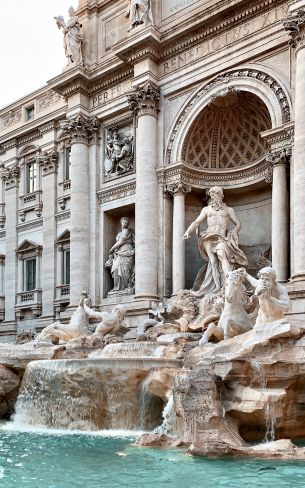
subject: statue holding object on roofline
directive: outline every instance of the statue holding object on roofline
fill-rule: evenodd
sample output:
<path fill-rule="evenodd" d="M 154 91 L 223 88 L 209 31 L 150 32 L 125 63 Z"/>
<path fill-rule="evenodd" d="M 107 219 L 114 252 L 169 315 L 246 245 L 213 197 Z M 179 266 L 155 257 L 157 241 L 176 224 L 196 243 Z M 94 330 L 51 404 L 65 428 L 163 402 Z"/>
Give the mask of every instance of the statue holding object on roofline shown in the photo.
<path fill-rule="evenodd" d="M 79 18 L 75 15 L 75 11 L 73 7 L 70 7 L 68 12 L 69 14 L 69 18 L 66 24 L 63 16 L 54 17 L 56 21 L 58 28 L 63 30 L 64 36 L 64 44 L 65 54 L 67 58 L 67 68 L 76 65 L 83 64 L 82 51 L 82 41 L 83 37 L 82 32 L 82 24 L 79 23 Z"/>
<path fill-rule="evenodd" d="M 144 23 L 145 25 L 149 24 L 153 24 L 152 4 L 152 0 L 128 0 L 128 7 L 126 13 L 126 17 L 129 17 L 130 21 L 130 26 L 128 32 L 140 25 Z"/>

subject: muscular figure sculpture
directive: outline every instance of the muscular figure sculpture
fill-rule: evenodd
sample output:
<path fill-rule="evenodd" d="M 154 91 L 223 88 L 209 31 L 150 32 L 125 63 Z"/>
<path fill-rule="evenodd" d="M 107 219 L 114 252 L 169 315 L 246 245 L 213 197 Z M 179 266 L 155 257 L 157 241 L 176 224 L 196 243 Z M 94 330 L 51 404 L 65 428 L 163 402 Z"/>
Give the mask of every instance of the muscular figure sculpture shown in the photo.
<path fill-rule="evenodd" d="M 212 187 L 208 193 L 210 197 L 210 204 L 203 208 L 199 216 L 187 229 L 183 237 L 185 239 L 189 238 L 192 233 L 196 232 L 199 237 L 198 243 L 200 252 L 203 258 L 208 261 L 208 266 L 205 277 L 198 294 L 205 295 L 212 292 L 216 293 L 221 289 L 224 284 L 226 275 L 236 267 L 247 265 L 247 259 L 245 255 L 238 247 L 238 236 L 240 229 L 240 223 L 235 214 L 234 210 L 226 205 L 223 201 L 223 190 L 219 187 Z M 199 234 L 199 225 L 206 221 L 207 225 L 207 229 Z M 235 227 L 231 230 L 228 229 L 231 221 Z"/>
<path fill-rule="evenodd" d="M 289 308 L 289 297 L 286 288 L 281 284 L 276 281 L 276 272 L 270 267 L 265 267 L 258 272 L 258 280 L 251 276 L 244 269 L 243 272 L 244 276 L 250 284 L 255 290 L 254 295 L 258 296 L 259 308 L 255 326 L 273 322 L 282 319 Z"/>

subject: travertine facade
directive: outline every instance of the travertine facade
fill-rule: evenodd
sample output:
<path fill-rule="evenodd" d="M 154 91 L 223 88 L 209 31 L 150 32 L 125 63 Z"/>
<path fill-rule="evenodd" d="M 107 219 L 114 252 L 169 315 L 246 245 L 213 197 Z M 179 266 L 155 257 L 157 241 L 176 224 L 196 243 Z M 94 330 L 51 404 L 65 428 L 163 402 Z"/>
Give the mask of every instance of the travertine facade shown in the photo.
<path fill-rule="evenodd" d="M 253 268 L 259 265 L 252 257 L 272 248 L 272 266 L 290 293 L 292 314 L 305 315 L 305 111 L 304 103 L 305 63 L 305 1 L 261 0 L 254 1 L 229 0 L 155 0 L 139 2 L 124 0 L 80 0 L 78 9 L 66 23 L 58 16 L 57 23 L 64 35 L 68 66 L 43 88 L 1 110 L 0 115 L 1 201 L 0 206 L 0 334 L 3 340 L 11 340 L 16 333 L 29 329 L 38 331 L 56 319 L 67 320 L 75 309 L 82 291 L 89 290 L 93 308 L 103 307 L 110 310 L 118 303 L 125 303 L 131 325 L 138 325 L 155 300 L 192 286 L 203 261 L 195 238 L 183 240 L 182 235 L 207 202 L 207 189 L 221 185 L 227 202 L 241 223 L 239 246 Z M 109 293 L 113 288 L 111 269 L 105 265 L 120 228 L 120 217 L 127 217 L 134 234 L 134 295 Z"/>

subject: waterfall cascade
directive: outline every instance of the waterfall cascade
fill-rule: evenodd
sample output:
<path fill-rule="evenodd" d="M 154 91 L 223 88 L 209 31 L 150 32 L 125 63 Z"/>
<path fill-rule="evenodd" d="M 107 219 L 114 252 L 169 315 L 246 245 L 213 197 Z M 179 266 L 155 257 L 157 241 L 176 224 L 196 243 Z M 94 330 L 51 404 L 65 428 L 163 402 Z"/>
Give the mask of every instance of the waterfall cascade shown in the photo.
<path fill-rule="evenodd" d="M 154 358 L 102 358 L 96 359 L 59 360 L 36 361 L 28 364 L 17 401 L 14 423 L 18 425 L 27 426 L 90 430 L 111 429 L 138 430 L 151 430 L 162 422 L 162 413 L 164 406 L 162 399 L 149 392 L 144 386 L 144 381 L 152 371 L 167 368 L 176 368 L 180 365 L 180 361 Z"/>

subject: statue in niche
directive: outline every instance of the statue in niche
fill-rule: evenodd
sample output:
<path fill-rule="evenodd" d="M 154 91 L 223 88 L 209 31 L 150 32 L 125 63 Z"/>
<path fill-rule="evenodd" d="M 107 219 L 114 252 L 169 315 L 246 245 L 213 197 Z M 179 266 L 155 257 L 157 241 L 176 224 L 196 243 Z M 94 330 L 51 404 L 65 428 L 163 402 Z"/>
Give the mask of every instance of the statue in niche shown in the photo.
<path fill-rule="evenodd" d="M 64 36 L 64 44 L 65 54 L 68 60 L 67 65 L 69 67 L 74 64 L 82 64 L 83 61 L 82 56 L 82 26 L 79 22 L 79 18 L 75 15 L 75 11 L 73 7 L 70 7 L 68 11 L 69 18 L 66 24 L 63 16 L 54 17 L 56 21 L 58 28 L 63 30 Z"/>
<path fill-rule="evenodd" d="M 107 177 L 115 175 L 120 175 L 133 170 L 134 164 L 134 150 L 133 135 L 124 135 L 120 137 L 117 128 L 114 128 L 111 130 L 112 134 L 107 136 L 105 151 L 105 168 Z"/>
<path fill-rule="evenodd" d="M 239 247 L 239 239 L 240 223 L 235 214 L 234 210 L 226 205 L 223 201 L 224 195 L 221 187 L 212 187 L 208 192 L 210 199 L 209 205 L 203 208 L 199 216 L 187 229 L 183 237 L 184 239 L 188 239 L 192 233 L 196 232 L 198 236 L 198 242 L 200 253 L 204 260 L 208 261 L 207 269 L 199 290 L 197 293 L 200 296 L 219 292 L 225 284 L 225 278 L 228 273 L 236 267 L 247 265 L 247 259 L 244 253 Z M 207 228 L 203 232 L 199 233 L 199 226 L 207 220 Z M 234 228 L 230 230 L 230 222 L 234 224 Z"/>
<path fill-rule="evenodd" d="M 116 238 L 116 242 L 109 251 L 109 258 L 105 264 L 105 267 L 109 268 L 114 282 L 114 287 L 107 295 L 129 295 L 134 294 L 135 274 L 135 264 L 134 260 L 135 256 L 134 231 L 129 228 L 129 219 L 125 217 L 120 218 L 121 229 Z"/>
<path fill-rule="evenodd" d="M 258 326 L 284 319 L 284 315 L 289 309 L 289 299 L 287 290 L 283 285 L 276 281 L 276 273 L 272 267 L 265 267 L 258 272 L 258 279 L 255 278 L 247 273 L 245 269 L 242 271 L 245 278 L 254 289 L 255 287 L 254 296 L 258 298 L 259 307 L 255 325 Z"/>
<path fill-rule="evenodd" d="M 128 6 L 125 17 L 129 17 L 130 21 L 130 26 L 127 32 L 129 32 L 136 27 L 144 23 L 145 25 L 149 24 L 153 24 L 152 4 L 152 0 L 129 0 Z"/>

